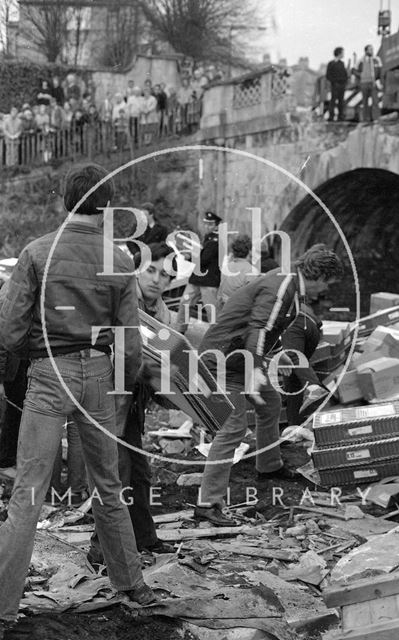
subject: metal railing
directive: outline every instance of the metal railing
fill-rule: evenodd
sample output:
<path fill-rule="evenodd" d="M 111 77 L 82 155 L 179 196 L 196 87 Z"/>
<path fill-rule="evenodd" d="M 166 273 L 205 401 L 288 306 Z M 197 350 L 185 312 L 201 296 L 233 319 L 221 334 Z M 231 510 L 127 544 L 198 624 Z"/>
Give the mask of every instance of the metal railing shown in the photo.
<path fill-rule="evenodd" d="M 23 132 L 18 139 L 12 140 L 0 133 L 0 169 L 16 167 L 32 167 L 79 158 L 92 159 L 97 156 L 128 152 L 158 143 L 163 139 L 194 133 L 199 128 L 202 106 L 201 100 L 197 100 L 183 106 L 178 106 L 165 112 L 158 112 L 158 121 L 144 124 L 137 118 L 126 119 L 124 123 L 116 123 L 100 121 L 58 129 L 49 128 L 41 131 Z"/>

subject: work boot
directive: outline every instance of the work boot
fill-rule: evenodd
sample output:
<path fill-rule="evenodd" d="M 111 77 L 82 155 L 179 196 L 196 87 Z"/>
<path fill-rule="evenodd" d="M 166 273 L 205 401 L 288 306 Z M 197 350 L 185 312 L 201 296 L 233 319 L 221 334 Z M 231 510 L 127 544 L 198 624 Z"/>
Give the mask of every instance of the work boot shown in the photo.
<path fill-rule="evenodd" d="M 147 545 L 143 548 L 139 548 L 139 552 L 147 552 L 161 554 L 174 553 L 174 546 L 157 539 L 157 541 L 151 545 Z"/>
<path fill-rule="evenodd" d="M 299 477 L 300 474 L 294 469 L 290 469 L 284 465 L 277 470 L 270 472 L 261 472 L 257 471 L 256 475 L 256 479 L 258 482 L 262 482 L 270 480 L 294 480 Z"/>
<path fill-rule="evenodd" d="M 208 507 L 196 506 L 194 512 L 194 518 L 198 520 L 208 521 L 215 526 L 226 527 L 230 527 L 239 526 L 239 524 L 229 517 L 224 514 L 219 506 L 215 505 Z"/>
<path fill-rule="evenodd" d="M 133 589 L 126 591 L 120 592 L 121 595 L 126 596 L 130 602 L 134 602 L 144 606 L 154 603 L 159 601 L 159 600 L 151 588 L 147 584 L 143 583 L 143 584 Z"/>

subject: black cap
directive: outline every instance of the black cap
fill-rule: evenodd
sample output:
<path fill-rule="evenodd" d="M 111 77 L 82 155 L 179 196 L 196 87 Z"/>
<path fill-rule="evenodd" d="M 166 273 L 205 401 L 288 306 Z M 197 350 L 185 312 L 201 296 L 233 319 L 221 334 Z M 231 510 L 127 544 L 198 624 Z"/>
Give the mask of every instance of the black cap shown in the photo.
<path fill-rule="evenodd" d="M 204 215 L 203 221 L 208 222 L 215 222 L 219 224 L 222 220 L 218 215 L 211 211 L 206 211 Z"/>

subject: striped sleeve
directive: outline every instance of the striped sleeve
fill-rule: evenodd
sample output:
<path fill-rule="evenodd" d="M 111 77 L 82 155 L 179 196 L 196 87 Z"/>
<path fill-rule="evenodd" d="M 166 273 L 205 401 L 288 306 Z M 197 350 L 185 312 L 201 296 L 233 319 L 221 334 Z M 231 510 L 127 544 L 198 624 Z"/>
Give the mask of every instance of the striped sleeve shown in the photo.
<path fill-rule="evenodd" d="M 294 276 L 291 274 L 285 277 L 277 288 L 272 282 L 266 282 L 259 292 L 254 302 L 249 323 L 249 329 L 246 342 L 246 348 L 253 354 L 255 366 L 261 366 L 264 357 L 274 346 L 283 332 L 288 326 L 293 319 L 291 309 L 296 293 L 296 288 L 294 280 Z"/>

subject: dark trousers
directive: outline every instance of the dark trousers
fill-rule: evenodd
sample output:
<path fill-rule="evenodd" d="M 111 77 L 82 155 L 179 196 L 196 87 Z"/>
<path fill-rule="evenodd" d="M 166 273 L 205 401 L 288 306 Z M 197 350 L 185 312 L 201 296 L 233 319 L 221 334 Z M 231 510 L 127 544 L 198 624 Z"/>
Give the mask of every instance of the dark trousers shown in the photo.
<path fill-rule="evenodd" d="M 134 530 L 138 549 L 142 550 L 149 547 L 157 542 L 157 536 L 154 522 L 151 514 L 150 503 L 151 471 L 147 456 L 142 453 L 142 441 L 141 430 L 137 421 L 132 421 L 129 414 L 126 440 L 140 451 L 135 451 L 129 448 L 119 445 L 119 470 L 122 487 L 132 487 L 125 490 L 123 494 L 125 502 L 133 502 L 128 507 Z"/>
<path fill-rule="evenodd" d="M 334 121 L 335 107 L 338 102 L 338 120 L 343 120 L 345 115 L 344 110 L 344 97 L 345 89 L 346 85 L 341 83 L 331 83 L 331 98 L 329 108 L 329 120 Z"/>
<path fill-rule="evenodd" d="M 362 98 L 362 112 L 363 110 L 362 119 L 364 121 L 372 121 L 379 117 L 378 92 L 374 82 L 370 82 L 361 84 Z"/>
<path fill-rule="evenodd" d="M 20 410 L 13 406 L 7 402 L 5 411 L 4 422 L 0 436 L 0 467 L 3 468 L 14 466 L 16 462 L 17 449 L 20 425 L 22 414 L 22 409 L 27 387 L 27 370 L 29 362 L 26 360 L 21 360 L 15 377 L 12 382 L 4 382 L 5 393 L 8 399 L 14 404 L 21 408 Z"/>
<path fill-rule="evenodd" d="M 151 515 L 150 502 L 151 472 L 147 456 L 141 453 L 142 445 L 141 427 L 134 414 L 129 412 L 128 421 L 126 429 L 126 441 L 141 451 L 135 451 L 118 443 L 119 465 L 119 473 L 123 490 L 122 496 L 128 507 L 136 539 L 137 549 L 141 551 L 151 546 L 157 542 L 157 536 L 154 522 Z M 103 556 L 96 531 L 91 539 L 90 555 L 93 561 L 103 563 Z"/>
<path fill-rule="evenodd" d="M 299 411 L 303 401 L 304 392 L 298 393 L 304 386 L 304 381 L 300 380 L 295 374 L 291 374 L 287 379 L 286 377 L 284 387 L 287 394 L 296 394 L 294 395 L 286 395 L 286 406 L 287 422 L 289 426 L 295 425 L 299 425 L 305 420 L 305 416 L 300 416 Z"/>

